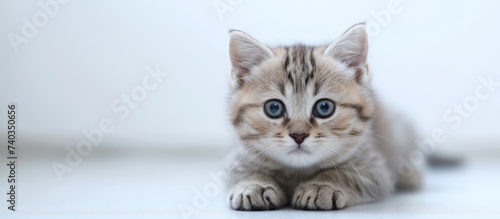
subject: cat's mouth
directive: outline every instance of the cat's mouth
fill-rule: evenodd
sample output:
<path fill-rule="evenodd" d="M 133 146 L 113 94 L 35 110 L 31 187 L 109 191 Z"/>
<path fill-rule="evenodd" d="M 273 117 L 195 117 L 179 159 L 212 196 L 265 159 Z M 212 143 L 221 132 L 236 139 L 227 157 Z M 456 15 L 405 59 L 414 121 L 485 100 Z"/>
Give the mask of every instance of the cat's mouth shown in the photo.
<path fill-rule="evenodd" d="M 296 148 L 287 153 L 288 154 L 310 154 L 312 153 L 306 150 L 302 147 L 297 145 Z"/>

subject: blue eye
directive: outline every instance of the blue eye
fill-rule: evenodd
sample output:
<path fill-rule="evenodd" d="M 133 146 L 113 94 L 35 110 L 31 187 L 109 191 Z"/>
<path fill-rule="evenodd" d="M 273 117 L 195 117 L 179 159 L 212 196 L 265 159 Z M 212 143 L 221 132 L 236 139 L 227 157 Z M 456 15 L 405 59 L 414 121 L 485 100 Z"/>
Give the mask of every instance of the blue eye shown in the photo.
<path fill-rule="evenodd" d="M 322 118 L 326 118 L 332 115 L 335 110 L 335 106 L 334 102 L 328 99 L 321 99 L 316 102 L 313 110 L 316 117 Z"/>
<path fill-rule="evenodd" d="M 285 108 L 282 102 L 274 99 L 275 100 L 270 100 L 266 102 L 264 106 L 264 110 L 267 116 L 274 119 L 279 118 L 283 116 L 285 111 Z"/>

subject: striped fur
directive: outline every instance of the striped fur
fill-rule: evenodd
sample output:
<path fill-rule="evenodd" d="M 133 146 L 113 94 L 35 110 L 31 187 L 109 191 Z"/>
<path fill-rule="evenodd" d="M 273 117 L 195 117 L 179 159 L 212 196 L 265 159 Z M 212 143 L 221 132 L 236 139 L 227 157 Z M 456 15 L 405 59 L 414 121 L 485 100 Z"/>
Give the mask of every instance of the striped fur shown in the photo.
<path fill-rule="evenodd" d="M 293 45 L 293 46 L 269 48 L 242 32 L 234 31 L 230 33 L 230 51 L 232 67 L 232 85 L 229 104 L 232 124 L 239 138 L 238 145 L 235 149 L 234 161 L 229 168 L 231 190 L 228 197 L 230 207 L 237 210 L 266 210 L 280 208 L 288 204 L 296 208 L 315 210 L 331 210 L 386 197 L 392 192 L 397 182 L 397 162 L 393 159 L 398 155 L 403 155 L 409 150 L 392 149 L 403 144 L 414 145 L 407 142 L 397 142 L 386 138 L 378 133 L 390 134 L 389 128 L 378 124 L 385 119 L 378 105 L 370 85 L 370 75 L 366 61 L 367 49 L 367 39 L 364 25 L 355 25 L 331 45 L 317 46 Z M 285 117 L 275 119 L 267 117 L 263 109 L 265 101 L 278 98 L 286 107 Z M 332 116 L 328 118 L 319 118 L 314 116 L 313 107 L 316 101 L 327 98 L 334 101 L 336 108 Z M 288 135 L 293 133 L 305 133 L 309 135 L 299 147 L 303 150 L 295 151 L 299 145 Z M 417 185 L 420 178 L 416 176 L 405 184 Z"/>

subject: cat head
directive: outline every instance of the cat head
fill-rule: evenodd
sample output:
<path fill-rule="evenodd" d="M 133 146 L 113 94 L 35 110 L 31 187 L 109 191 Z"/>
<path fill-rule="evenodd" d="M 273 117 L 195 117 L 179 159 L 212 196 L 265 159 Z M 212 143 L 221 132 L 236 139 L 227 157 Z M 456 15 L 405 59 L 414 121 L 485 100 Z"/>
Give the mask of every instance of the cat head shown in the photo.
<path fill-rule="evenodd" d="M 268 47 L 246 34 L 235 30 L 230 32 L 229 52 L 232 66 L 230 103 L 231 121 L 244 148 L 250 152 L 294 167 L 306 167 L 331 158 L 343 160 L 358 147 L 360 141 L 369 130 L 374 110 L 374 103 L 370 85 L 370 75 L 367 64 L 368 41 L 364 24 L 359 24 L 352 27 L 330 45 L 314 46 L 295 45 L 287 47 Z"/>

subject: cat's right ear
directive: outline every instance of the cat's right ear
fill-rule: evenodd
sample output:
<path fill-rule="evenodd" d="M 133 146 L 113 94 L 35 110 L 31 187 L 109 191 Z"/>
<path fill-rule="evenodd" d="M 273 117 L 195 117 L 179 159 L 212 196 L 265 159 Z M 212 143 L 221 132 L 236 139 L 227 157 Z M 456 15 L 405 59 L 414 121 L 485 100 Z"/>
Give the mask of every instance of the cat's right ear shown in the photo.
<path fill-rule="evenodd" d="M 257 66 L 265 60 L 272 57 L 273 55 L 272 51 L 264 45 L 243 32 L 235 30 L 231 30 L 230 33 L 229 51 L 231 62 L 232 67 L 231 78 L 233 82 L 237 82 L 239 85 L 243 84 L 245 78 L 249 76 L 253 67 Z"/>

